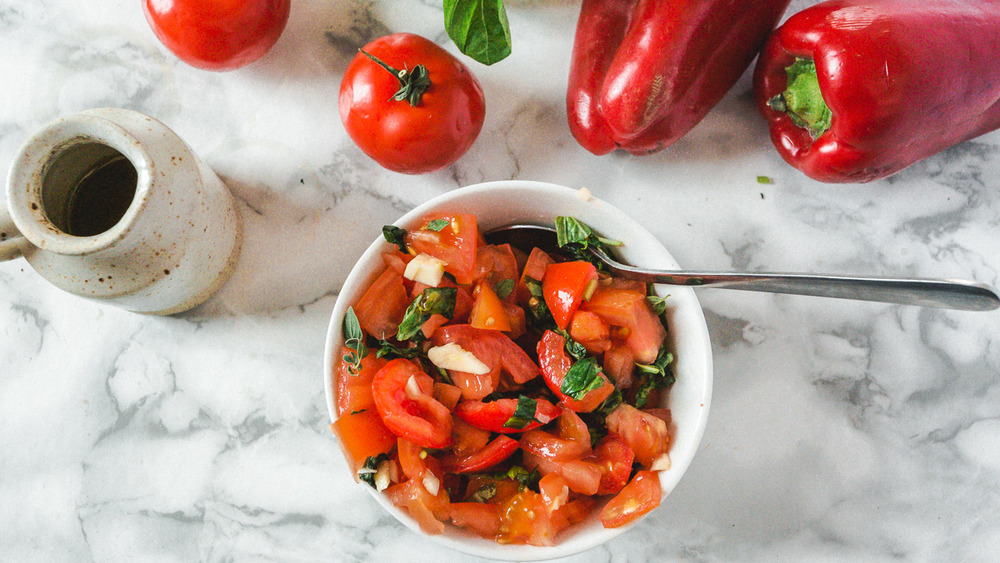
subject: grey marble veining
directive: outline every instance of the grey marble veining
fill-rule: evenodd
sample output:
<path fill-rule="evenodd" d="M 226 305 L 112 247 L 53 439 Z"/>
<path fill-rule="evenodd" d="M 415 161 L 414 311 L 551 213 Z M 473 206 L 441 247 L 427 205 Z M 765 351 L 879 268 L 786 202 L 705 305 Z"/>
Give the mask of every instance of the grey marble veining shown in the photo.
<path fill-rule="evenodd" d="M 387 514 L 353 481 L 327 425 L 322 369 L 325 332 L 338 291 L 355 260 L 384 224 L 431 197 L 474 182 L 516 178 L 584 187 L 632 215 L 659 237 L 683 266 L 714 269 L 774 270 L 967 278 L 1000 286 L 1000 134 L 990 134 L 945 151 L 889 179 L 861 186 L 829 186 L 809 180 L 780 161 L 750 100 L 747 75 L 697 128 L 669 150 L 643 157 L 589 155 L 571 139 L 564 116 L 565 84 L 578 1 L 507 1 L 515 48 L 511 58 L 490 68 L 467 62 L 485 87 L 488 111 L 483 133 L 467 155 L 445 171 L 414 177 L 385 172 L 356 149 L 341 127 L 336 102 L 341 74 L 357 47 L 389 31 L 412 31 L 445 45 L 440 1 L 379 2 L 295 0 L 288 27 L 273 51 L 250 67 L 219 75 L 181 64 L 159 44 L 145 22 L 139 1 L 0 0 L 0 165 L 5 171 L 27 134 L 53 118 L 98 105 L 133 108 L 164 121 L 221 175 L 238 200 L 246 229 L 244 255 L 229 283 L 208 304 L 169 319 L 139 316 L 72 297 L 45 283 L 22 259 L 0 264 L 0 561 L 465 561 L 469 559 L 410 532 Z M 635 529 L 573 561 L 997 561 L 1000 545 L 1000 312 L 972 313 L 705 289 L 700 292 L 714 342 L 715 392 L 710 421 L 695 463 L 661 508 Z M 798 0 L 790 12 L 815 2 Z"/>

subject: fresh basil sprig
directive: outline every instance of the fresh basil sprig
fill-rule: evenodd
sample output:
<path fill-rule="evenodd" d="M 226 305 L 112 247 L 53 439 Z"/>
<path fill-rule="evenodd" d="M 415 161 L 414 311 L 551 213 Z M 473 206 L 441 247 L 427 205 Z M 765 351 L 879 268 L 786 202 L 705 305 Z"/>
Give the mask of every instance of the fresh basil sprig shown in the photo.
<path fill-rule="evenodd" d="M 511 37 L 508 20 L 503 0 L 444 0 L 443 4 L 445 29 L 460 51 L 464 54 L 485 65 L 491 65 L 507 57 L 511 52 Z"/>
<path fill-rule="evenodd" d="M 557 216 L 554 221 L 557 235 L 557 243 L 561 251 L 573 259 L 591 262 L 600 270 L 605 270 L 606 266 L 599 260 L 586 251 L 593 245 L 609 254 L 608 247 L 613 246 L 621 246 L 623 242 L 598 236 L 591 228 L 574 217 L 564 216 Z"/>
<path fill-rule="evenodd" d="M 434 314 L 441 314 L 449 318 L 453 316 L 457 295 L 457 289 L 453 287 L 444 287 L 440 288 L 428 287 L 419 294 L 408 307 L 398 327 L 396 339 L 400 341 L 404 341 L 414 337 L 420 330 L 423 324 Z"/>
<path fill-rule="evenodd" d="M 348 373 L 355 376 L 359 373 L 362 359 L 367 356 L 368 350 L 365 341 L 365 336 L 355 312 L 352 307 L 348 307 L 343 320 L 342 329 L 345 340 L 344 346 L 350 351 L 343 355 L 343 361 L 348 364 Z"/>

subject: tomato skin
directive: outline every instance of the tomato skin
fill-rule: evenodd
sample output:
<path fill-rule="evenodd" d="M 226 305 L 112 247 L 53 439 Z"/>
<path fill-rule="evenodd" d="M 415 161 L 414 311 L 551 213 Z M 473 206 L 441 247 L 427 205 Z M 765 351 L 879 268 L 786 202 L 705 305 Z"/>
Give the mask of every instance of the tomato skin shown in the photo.
<path fill-rule="evenodd" d="M 436 347 L 448 343 L 455 343 L 471 353 L 492 369 L 488 374 L 477 375 L 454 371 L 449 372 L 454 383 L 461 388 L 464 399 L 481 399 L 494 391 L 499 383 L 501 371 L 507 372 L 515 382 L 521 384 L 537 376 L 540 372 L 539 368 L 524 350 L 503 333 L 491 330 L 478 329 L 468 325 L 446 325 L 435 331 L 432 340 Z"/>
<path fill-rule="evenodd" d="M 355 314 L 358 318 L 361 328 L 368 334 L 378 338 L 387 338 L 395 335 L 399 324 L 411 300 L 406 290 L 403 276 L 392 268 L 387 268 L 373 283 L 354 307 Z"/>
<path fill-rule="evenodd" d="M 377 358 L 373 355 L 367 355 L 361 361 L 361 366 L 357 374 L 351 374 L 348 369 L 349 365 L 342 358 L 338 364 L 337 385 L 337 407 L 339 416 L 374 407 L 374 399 L 372 395 L 371 386 L 375 373 L 384 366 L 387 361 L 383 359 Z M 343 348 L 345 353 L 350 350 Z"/>
<path fill-rule="evenodd" d="M 583 302 L 585 293 L 589 285 L 596 282 L 598 278 L 597 270 L 592 263 L 581 261 L 551 263 L 546 269 L 542 284 L 544 299 L 558 327 L 563 329 L 567 327 L 573 315 Z"/>
<path fill-rule="evenodd" d="M 420 446 L 430 448 L 443 448 L 451 442 L 452 417 L 451 412 L 443 405 L 432 397 L 433 387 L 433 380 L 419 368 L 408 360 L 398 358 L 390 361 L 374 375 L 372 387 L 376 408 L 386 427 L 398 436 L 406 439 Z M 418 383 L 419 391 L 414 398 L 407 394 L 406 387 L 411 376 Z"/>
<path fill-rule="evenodd" d="M 476 328 L 508 332 L 512 330 L 511 323 L 503 303 L 488 283 L 479 282 L 473 292 L 474 300 L 472 309 L 470 313 L 469 324 Z"/>
<path fill-rule="evenodd" d="M 349 455 L 355 471 L 362 466 L 368 457 L 389 452 L 396 443 L 396 437 L 383 423 L 378 413 L 373 409 L 369 409 L 341 416 L 333 423 L 333 429 L 339 437 L 342 447 Z"/>
<path fill-rule="evenodd" d="M 484 471 L 500 463 L 512 455 L 518 448 L 518 441 L 504 435 L 500 435 L 488 444 L 481 450 L 465 456 L 444 456 L 441 461 L 443 468 L 447 471 L 455 473 L 474 473 Z"/>
<path fill-rule="evenodd" d="M 560 415 L 560 409 L 545 399 L 536 399 L 537 405 L 534 416 L 536 420 L 532 421 L 522 428 L 505 427 L 504 424 L 515 414 L 518 399 L 512 398 L 504 398 L 493 401 L 485 402 L 477 400 L 469 400 L 460 402 L 454 410 L 454 416 L 477 428 L 488 431 L 506 434 L 511 433 L 518 433 L 539 427 L 543 424 L 539 419 L 547 422 L 553 420 Z"/>
<path fill-rule="evenodd" d="M 600 514 L 600 519 L 605 528 L 619 527 L 629 523 L 659 506 L 661 499 L 661 489 L 657 472 L 653 471 L 639 471 L 631 481 L 614 497 L 605 505 Z"/>
<path fill-rule="evenodd" d="M 635 455 L 635 460 L 648 469 L 663 469 L 668 468 L 670 463 L 668 454 L 671 438 L 667 424 L 663 419 L 655 414 L 637 409 L 630 405 L 623 403 L 614 409 L 606 418 L 606 424 L 609 431 L 619 435 L 628 445 Z"/>
<path fill-rule="evenodd" d="M 379 38 L 366 45 L 363 50 L 397 70 L 413 69 L 418 65 L 426 66 L 431 84 L 415 107 L 407 101 L 392 99 L 401 86 L 396 76 L 359 52 L 348 66 L 342 79 L 339 96 L 339 111 L 345 129 L 359 148 L 383 167 L 396 172 L 411 174 L 431 172 L 451 165 L 471 147 L 483 125 L 485 113 L 485 97 L 479 82 L 465 65 L 446 50 L 425 38 L 409 33 L 396 33 Z"/>
<path fill-rule="evenodd" d="M 615 284 L 608 287 L 599 287 L 590 299 L 581 305 L 582 310 L 593 312 L 611 325 L 628 328 L 626 342 L 638 363 L 650 363 L 654 361 L 667 335 L 665 329 L 657 316 L 653 311 L 643 291 Z"/>
<path fill-rule="evenodd" d="M 599 463 L 602 467 L 602 474 L 597 494 L 614 494 L 619 492 L 628 482 L 634 459 L 634 453 L 622 437 L 610 431 L 593 449 Z"/>
<path fill-rule="evenodd" d="M 470 530 L 482 537 L 493 540 L 499 534 L 501 522 L 500 511 L 500 506 L 496 504 L 475 502 L 460 502 L 449 504 L 449 515 L 453 524 Z"/>
<path fill-rule="evenodd" d="M 169 2 L 143 0 L 143 8 L 147 20 L 157 38 L 180 59 L 194 67 L 206 70 L 219 71 L 232 70 L 254 62 L 268 52 L 278 40 L 286 25 L 290 10 L 290 0 L 173 0 Z"/>

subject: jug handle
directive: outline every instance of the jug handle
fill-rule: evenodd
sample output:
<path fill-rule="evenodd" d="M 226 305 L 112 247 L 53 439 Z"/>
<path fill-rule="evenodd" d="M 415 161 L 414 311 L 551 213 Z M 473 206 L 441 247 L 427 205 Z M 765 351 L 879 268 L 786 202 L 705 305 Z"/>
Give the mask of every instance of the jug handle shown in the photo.
<path fill-rule="evenodd" d="M 29 243 L 23 235 L 19 232 L 10 215 L 6 205 L 0 206 L 0 262 L 17 258 L 23 255 L 24 249 Z"/>

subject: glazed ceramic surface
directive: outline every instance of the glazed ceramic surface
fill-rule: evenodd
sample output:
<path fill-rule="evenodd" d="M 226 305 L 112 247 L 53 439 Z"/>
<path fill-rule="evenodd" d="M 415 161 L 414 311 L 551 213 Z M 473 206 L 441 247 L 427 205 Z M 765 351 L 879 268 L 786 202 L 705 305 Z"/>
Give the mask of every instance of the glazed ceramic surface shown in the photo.
<path fill-rule="evenodd" d="M 129 107 L 167 124 L 227 183 L 245 223 L 243 253 L 229 281 L 202 306 L 175 317 L 151 317 L 75 297 L 51 285 L 22 260 L 0 263 L 0 561 L 205 561 L 464 562 L 477 560 L 407 529 L 354 482 L 331 433 L 322 380 L 327 326 L 348 272 L 385 225 L 433 198 L 465 186 L 493 180 L 541 181 L 590 190 L 649 230 L 683 267 L 969 278 L 1000 286 L 1000 134 L 992 133 L 955 147 L 882 182 L 834 187 L 810 181 L 783 163 L 768 140 L 765 123 L 752 107 L 748 75 L 680 142 L 657 155 L 595 157 L 577 146 L 566 126 L 564 96 L 578 1 L 506 1 L 513 38 L 512 57 L 490 67 L 467 61 L 487 94 L 487 119 L 478 141 L 454 167 L 424 176 L 403 176 L 380 169 L 355 148 L 340 125 L 336 102 L 341 75 L 358 47 L 392 30 L 419 33 L 456 52 L 444 34 L 440 1 L 293 1 L 288 28 L 268 56 L 243 69 L 218 75 L 181 64 L 154 38 L 138 2 L 0 1 L 0 169 L 6 171 L 29 134 L 53 119 L 95 107 Z M 711 415 L 692 465 L 658 510 L 621 536 L 565 561 L 993 561 L 1000 546 L 1000 312 L 970 313 L 871 303 L 697 289 L 712 341 L 714 380 Z M 789 13 L 814 2 L 794 0 Z"/>
<path fill-rule="evenodd" d="M 235 202 L 222 182 L 175 133 L 159 121 L 138 112 L 116 108 L 100 108 L 61 117 L 34 132 L 18 151 L 7 178 L 7 221 L 0 212 L 1 229 L 7 248 L 16 248 L 44 279 L 73 294 L 141 313 L 170 314 L 196 307 L 218 289 L 231 273 L 240 250 L 241 225 Z M 73 207 L 82 206 L 84 212 L 94 215 L 118 202 L 123 212 L 114 224 L 75 226 Z M 98 186 L 86 182 L 117 161 L 132 169 L 132 177 L 121 173 Z M 84 197 L 95 198 L 103 199 L 87 206 Z M 129 184 L 128 188 L 107 186 L 112 182 Z"/>

